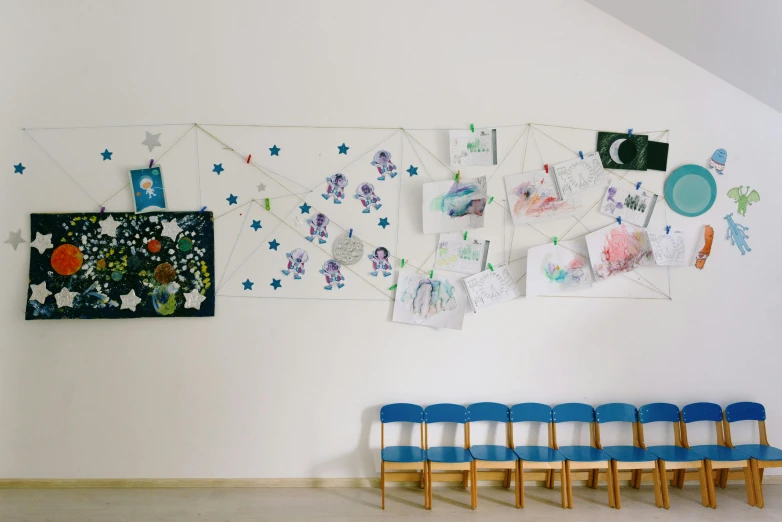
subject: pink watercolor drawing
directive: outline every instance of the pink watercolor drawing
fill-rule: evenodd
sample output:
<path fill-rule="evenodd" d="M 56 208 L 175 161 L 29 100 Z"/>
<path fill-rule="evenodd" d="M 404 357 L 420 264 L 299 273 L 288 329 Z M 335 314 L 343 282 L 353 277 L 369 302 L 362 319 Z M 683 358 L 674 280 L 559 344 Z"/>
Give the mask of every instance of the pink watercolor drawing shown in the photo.
<path fill-rule="evenodd" d="M 586 238 L 590 259 L 595 277 L 598 281 L 606 279 L 617 274 L 629 272 L 646 265 L 654 263 L 653 252 L 646 233 L 642 228 L 627 224 L 620 225 L 616 224 L 593 233 L 589 234 Z"/>

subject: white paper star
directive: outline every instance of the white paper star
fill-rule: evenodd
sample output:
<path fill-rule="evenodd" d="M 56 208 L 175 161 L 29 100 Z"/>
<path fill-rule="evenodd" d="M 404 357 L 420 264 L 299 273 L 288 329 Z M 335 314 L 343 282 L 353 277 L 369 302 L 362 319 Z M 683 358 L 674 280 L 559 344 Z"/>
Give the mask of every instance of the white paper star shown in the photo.
<path fill-rule="evenodd" d="M 185 298 L 185 308 L 194 308 L 200 310 L 201 303 L 206 300 L 206 297 L 200 294 L 197 289 L 193 289 L 192 291 L 184 294 Z"/>
<path fill-rule="evenodd" d="M 260 185 L 257 185 L 258 192 L 263 191 L 265 191 L 266 187 L 266 185 L 262 183 L 258 184 Z"/>
<path fill-rule="evenodd" d="M 122 302 L 121 303 L 120 309 L 128 309 L 134 312 L 136 311 L 136 307 L 142 300 L 135 295 L 135 290 L 131 290 L 128 294 L 120 296 Z"/>
<path fill-rule="evenodd" d="M 142 143 L 142 145 L 147 145 L 150 153 L 154 149 L 152 148 L 161 146 L 160 141 L 159 143 L 159 138 L 162 133 L 152 134 L 145 130 L 146 134 L 146 138 Z"/>
<path fill-rule="evenodd" d="M 8 239 L 3 242 L 12 246 L 15 251 L 19 244 L 25 242 L 21 237 L 21 228 L 15 232 L 9 231 L 8 235 Z"/>
<path fill-rule="evenodd" d="M 53 248 L 53 245 L 51 241 L 52 234 L 44 234 L 36 233 L 36 239 L 31 243 L 31 247 L 37 248 L 42 255 L 48 248 Z"/>
<path fill-rule="evenodd" d="M 116 237 L 116 230 L 122 223 L 115 221 L 112 215 L 107 216 L 109 217 L 99 223 L 101 230 L 101 235 L 107 235 L 111 237 Z"/>
<path fill-rule="evenodd" d="M 29 300 L 32 301 L 34 300 L 44 304 L 47 297 L 52 294 L 46 287 L 46 283 L 45 281 L 37 285 L 30 285 L 31 291 L 32 289 L 32 294 Z"/>
<path fill-rule="evenodd" d="M 176 219 L 169 221 L 162 221 L 163 230 L 162 232 L 162 236 L 169 237 L 172 241 L 176 241 L 178 235 L 183 229 L 178 226 Z"/>
<path fill-rule="evenodd" d="M 57 306 L 61 308 L 64 307 L 72 307 L 74 298 L 78 295 L 78 292 L 70 292 L 67 288 L 63 287 L 59 293 L 55 294 L 55 298 L 57 303 Z"/>
<path fill-rule="evenodd" d="M 304 225 L 304 220 L 299 216 L 296 216 L 294 220 L 294 222 L 296 226 L 301 226 L 303 223 Z"/>

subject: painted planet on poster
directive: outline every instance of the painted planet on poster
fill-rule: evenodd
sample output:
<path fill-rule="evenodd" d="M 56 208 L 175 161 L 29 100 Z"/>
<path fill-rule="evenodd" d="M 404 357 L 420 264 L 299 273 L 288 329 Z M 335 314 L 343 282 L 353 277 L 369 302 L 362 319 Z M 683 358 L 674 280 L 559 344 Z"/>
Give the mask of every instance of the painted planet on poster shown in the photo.
<path fill-rule="evenodd" d="M 156 267 L 154 271 L 154 276 L 156 281 L 162 284 L 166 284 L 170 283 L 175 280 L 176 275 L 176 271 L 172 265 L 168 263 L 162 263 Z"/>
<path fill-rule="evenodd" d="M 154 310 L 155 309 L 158 314 L 165 316 L 173 314 L 176 310 L 176 298 L 175 294 L 179 287 L 174 283 L 158 286 L 153 292 L 152 297 Z"/>
<path fill-rule="evenodd" d="M 162 246 L 160 241 L 154 239 L 150 241 L 149 241 L 147 245 L 147 249 L 152 253 L 157 253 L 161 250 Z"/>
<path fill-rule="evenodd" d="M 81 268 L 84 259 L 81 251 L 76 246 L 69 244 L 63 244 L 54 249 L 52 253 L 51 262 L 52 267 L 59 275 L 69 276 L 75 274 Z"/>
<path fill-rule="evenodd" d="M 177 244 L 180 251 L 184 252 L 188 252 L 192 249 L 193 243 L 193 242 L 190 238 L 186 237 L 182 237 L 178 240 Z"/>

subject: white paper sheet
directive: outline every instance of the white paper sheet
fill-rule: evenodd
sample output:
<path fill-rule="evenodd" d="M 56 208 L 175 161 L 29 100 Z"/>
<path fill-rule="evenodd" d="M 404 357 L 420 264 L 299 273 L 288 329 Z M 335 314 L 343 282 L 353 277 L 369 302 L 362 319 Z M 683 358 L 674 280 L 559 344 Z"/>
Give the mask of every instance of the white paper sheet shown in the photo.
<path fill-rule="evenodd" d="M 464 240 L 462 234 L 441 234 L 435 256 L 435 269 L 470 274 L 475 274 L 485 269 L 487 256 L 490 242 L 486 240 L 473 239 Z"/>
<path fill-rule="evenodd" d="M 454 277 L 446 273 L 435 271 L 434 276 L 430 279 L 428 274 L 421 274 L 412 269 L 404 269 L 399 272 L 392 321 L 403 323 L 460 330 L 464 319 L 464 314 L 467 309 L 467 301 L 465 289 L 459 277 Z"/>
<path fill-rule="evenodd" d="M 585 155 L 583 160 L 579 157 L 553 166 L 558 191 L 561 198 L 567 198 L 581 193 L 596 187 L 605 185 L 607 181 L 607 174 L 604 170 L 598 152 Z"/>
<path fill-rule="evenodd" d="M 452 181 L 431 182 L 423 184 L 423 230 L 425 234 L 448 232 L 480 228 L 484 226 L 484 213 L 487 202 L 487 179 L 484 175 L 478 178 L 468 179 L 462 178 L 459 183 Z"/>
<path fill-rule="evenodd" d="M 588 288 L 592 286 L 593 279 L 589 263 L 589 259 L 563 246 L 551 243 L 528 249 L 527 255 L 526 292 L 527 298 L 543 295 L 555 294 L 564 291 L 571 291 L 578 288 Z"/>
<path fill-rule="evenodd" d="M 632 224 L 642 227 L 647 227 L 657 200 L 657 195 L 646 191 L 642 189 L 634 190 L 626 190 L 617 186 L 609 186 L 603 199 L 600 206 L 600 212 L 614 218 L 621 217 L 623 221 Z"/>
<path fill-rule="evenodd" d="M 476 129 L 475 132 L 468 130 L 453 130 L 449 131 L 451 164 L 457 166 L 488 166 L 497 165 L 497 145 L 496 129 Z"/>
<path fill-rule="evenodd" d="M 515 281 L 507 266 L 494 267 L 494 270 L 487 270 L 468 277 L 463 280 L 468 296 L 471 305 L 475 313 L 495 304 L 516 298 L 521 295 L 518 286 Z"/>
<path fill-rule="evenodd" d="M 562 199 L 559 195 L 553 173 L 546 173 L 544 169 L 540 171 L 530 172 L 505 176 L 504 179 L 509 209 L 514 225 L 518 226 L 550 219 L 560 218 L 572 215 L 579 207 L 578 201 L 573 197 Z"/>
<path fill-rule="evenodd" d="M 646 265 L 654 264 L 654 257 L 645 229 L 624 223 L 622 225 L 614 224 L 589 234 L 585 237 L 594 279 L 599 282 L 618 274 L 629 272 Z"/>
<path fill-rule="evenodd" d="M 659 233 L 647 231 L 656 264 L 662 266 L 685 266 L 689 264 L 686 260 L 685 255 L 685 236 L 683 230 L 671 230 L 670 233 L 663 232 Z"/>

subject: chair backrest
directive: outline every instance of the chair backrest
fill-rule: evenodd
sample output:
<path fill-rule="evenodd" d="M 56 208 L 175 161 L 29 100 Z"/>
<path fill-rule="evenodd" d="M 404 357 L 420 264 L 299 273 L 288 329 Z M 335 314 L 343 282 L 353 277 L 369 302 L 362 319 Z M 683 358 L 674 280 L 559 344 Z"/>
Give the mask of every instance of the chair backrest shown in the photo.
<path fill-rule="evenodd" d="M 629 422 L 634 423 L 638 420 L 637 411 L 634 405 L 623 403 L 610 403 L 597 407 L 595 410 L 596 423 L 617 422 Z"/>
<path fill-rule="evenodd" d="M 761 404 L 753 402 L 739 402 L 730 405 L 725 408 L 725 417 L 728 423 L 749 420 L 752 421 L 765 421 L 766 419 L 765 409 Z"/>
<path fill-rule="evenodd" d="M 722 410 L 720 406 L 714 403 L 701 402 L 690 404 L 682 408 L 682 419 L 685 424 L 693 422 L 707 421 L 718 422 L 722 422 Z"/>
<path fill-rule="evenodd" d="M 381 423 L 398 422 L 407 422 L 421 424 L 424 420 L 424 411 L 422 407 L 417 405 L 406 403 L 396 403 L 383 406 L 380 412 L 380 417 Z"/>
<path fill-rule="evenodd" d="M 497 403 L 487 402 L 483 402 L 481 403 L 472 404 L 467 407 L 469 422 L 489 421 L 502 422 L 509 422 L 509 408 L 505 405 Z"/>
<path fill-rule="evenodd" d="M 428 406 L 424 411 L 424 419 L 427 424 L 440 423 L 442 422 L 464 424 L 468 421 L 468 410 L 464 406 L 455 404 L 443 403 Z"/>
<path fill-rule="evenodd" d="M 592 423 L 595 419 L 595 413 L 594 408 L 590 405 L 579 403 L 568 403 L 555 406 L 552 410 L 552 419 L 553 423 L 568 422 L 581 422 Z"/>
<path fill-rule="evenodd" d="M 514 405 L 510 409 L 510 422 L 533 422 L 552 423 L 552 410 L 550 406 L 538 403 L 522 403 Z"/>
<path fill-rule="evenodd" d="M 665 422 L 680 423 L 680 411 L 677 406 L 669 403 L 653 403 L 645 405 L 638 409 L 639 422 L 643 424 L 655 422 Z"/>

